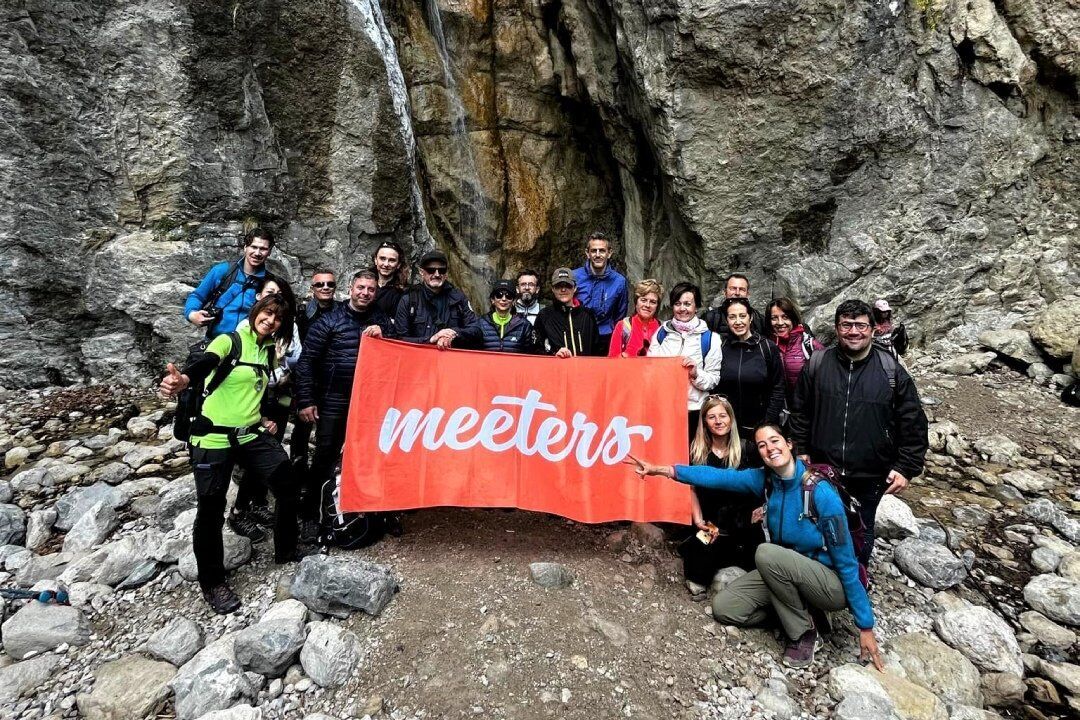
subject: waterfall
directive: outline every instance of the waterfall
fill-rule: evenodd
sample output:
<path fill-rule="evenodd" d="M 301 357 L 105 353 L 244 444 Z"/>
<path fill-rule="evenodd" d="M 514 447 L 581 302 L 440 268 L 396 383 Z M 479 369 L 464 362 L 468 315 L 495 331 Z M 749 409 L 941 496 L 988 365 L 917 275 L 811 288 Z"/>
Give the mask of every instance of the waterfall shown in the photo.
<path fill-rule="evenodd" d="M 379 0 L 348 0 L 348 4 L 356 11 L 355 23 L 372 41 L 380 51 L 386 70 L 388 84 L 395 113 L 399 120 L 400 128 L 410 167 L 414 170 L 410 186 L 414 216 L 417 221 L 414 231 L 414 240 L 421 246 L 431 247 L 432 242 L 427 227 L 422 195 L 415 175 L 416 161 L 416 146 L 407 89 L 394 41 L 387 27 Z"/>

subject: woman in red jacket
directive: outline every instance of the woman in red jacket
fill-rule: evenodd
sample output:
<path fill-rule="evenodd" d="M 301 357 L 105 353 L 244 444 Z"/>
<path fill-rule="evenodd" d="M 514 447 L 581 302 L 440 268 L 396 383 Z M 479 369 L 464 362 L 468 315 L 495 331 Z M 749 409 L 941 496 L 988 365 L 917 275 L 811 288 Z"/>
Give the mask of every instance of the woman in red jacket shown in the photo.
<path fill-rule="evenodd" d="M 792 407 L 792 402 L 795 386 L 803 367 L 814 351 L 823 349 L 823 345 L 815 339 L 803 325 L 800 310 L 790 298 L 780 297 L 772 300 L 767 306 L 766 315 L 771 327 L 771 338 L 779 349 L 782 357 L 785 392 L 788 408 Z"/>
<path fill-rule="evenodd" d="M 625 318 L 614 326 L 609 347 L 608 357 L 633 357 L 644 356 L 648 350 L 651 339 L 659 328 L 659 323 L 656 316 L 660 306 L 660 299 L 664 290 L 656 279 L 646 279 L 634 285 L 634 313 L 631 317 Z"/>

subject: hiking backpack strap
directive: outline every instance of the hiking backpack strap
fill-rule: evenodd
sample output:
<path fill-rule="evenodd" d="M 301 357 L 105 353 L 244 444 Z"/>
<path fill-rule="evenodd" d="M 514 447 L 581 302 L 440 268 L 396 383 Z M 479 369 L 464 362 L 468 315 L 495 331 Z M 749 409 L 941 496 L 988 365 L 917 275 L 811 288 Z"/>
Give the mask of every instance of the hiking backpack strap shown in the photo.
<path fill-rule="evenodd" d="M 229 352 L 223 357 L 213 375 L 204 388 L 202 395 L 204 399 L 214 392 L 224 381 L 239 362 L 242 349 L 242 342 L 238 332 L 234 331 L 228 334 L 231 344 Z"/>
<path fill-rule="evenodd" d="M 667 331 L 663 323 L 658 330 L 656 336 L 657 340 L 656 341 L 658 345 L 662 345 L 667 335 Z"/>
<path fill-rule="evenodd" d="M 702 365 L 704 366 L 705 359 L 711 349 L 712 339 L 713 332 L 709 329 L 706 330 L 700 337 L 702 361 Z"/>
<path fill-rule="evenodd" d="M 814 353 L 813 341 L 814 339 L 812 335 L 805 331 L 801 340 L 802 355 L 803 353 L 804 360 L 809 360 Z"/>

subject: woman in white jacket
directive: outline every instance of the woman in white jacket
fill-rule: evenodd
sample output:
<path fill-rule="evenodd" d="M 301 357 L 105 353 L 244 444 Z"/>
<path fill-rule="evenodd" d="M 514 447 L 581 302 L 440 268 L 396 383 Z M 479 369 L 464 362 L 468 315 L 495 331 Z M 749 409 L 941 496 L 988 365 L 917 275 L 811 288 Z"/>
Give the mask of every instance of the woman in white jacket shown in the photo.
<path fill-rule="evenodd" d="M 702 302 L 701 291 L 696 285 L 684 282 L 675 285 L 668 296 L 673 310 L 673 318 L 663 323 L 651 339 L 647 356 L 656 357 L 681 357 L 683 365 L 688 371 L 688 442 L 692 441 L 698 425 L 698 419 L 702 402 L 718 381 L 722 357 L 720 350 L 721 338 L 710 330 L 705 321 L 697 318 L 697 311 Z"/>

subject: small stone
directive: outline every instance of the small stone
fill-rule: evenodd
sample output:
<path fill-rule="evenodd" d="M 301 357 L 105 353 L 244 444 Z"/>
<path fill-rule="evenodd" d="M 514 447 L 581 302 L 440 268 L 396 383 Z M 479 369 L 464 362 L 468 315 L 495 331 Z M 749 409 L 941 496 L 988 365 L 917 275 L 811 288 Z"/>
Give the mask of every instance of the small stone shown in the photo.
<path fill-rule="evenodd" d="M 353 633 L 328 622 L 319 621 L 308 624 L 308 637 L 299 657 L 305 673 L 322 687 L 334 687 L 345 683 L 352 674 L 361 657 L 359 638 Z"/>
<path fill-rule="evenodd" d="M 894 495 L 884 495 L 876 511 L 875 530 L 877 536 L 886 539 L 901 539 L 918 536 L 920 532 L 919 524 L 907 503 Z"/>
<path fill-rule="evenodd" d="M 203 647 L 204 639 L 202 628 L 195 622 L 185 617 L 180 616 L 174 618 L 149 638 L 144 648 L 148 654 L 179 667 L 185 664 Z"/>
<path fill-rule="evenodd" d="M 129 434 L 134 438 L 138 440 L 143 440 L 152 438 L 156 436 L 158 429 L 156 423 L 147 417 L 143 416 L 137 416 L 128 420 L 126 427 Z"/>
<path fill-rule="evenodd" d="M 562 588 L 569 587 L 573 582 L 573 574 L 564 566 L 558 563 L 548 562 L 534 562 L 529 565 L 530 576 L 536 584 L 546 588 Z"/>
<path fill-rule="evenodd" d="M 5 468 L 9 470 L 17 468 L 26 462 L 30 455 L 29 450 L 25 447 L 17 446 L 10 449 L 5 453 L 4 462 Z"/>
<path fill-rule="evenodd" d="M 1000 477 L 1003 481 L 1025 493 L 1040 493 L 1051 489 L 1057 485 L 1057 481 L 1043 473 L 1026 469 L 1009 471 Z"/>
<path fill-rule="evenodd" d="M 305 643 L 308 609 L 298 600 L 286 600 L 271 606 L 257 623 L 237 633 L 235 639 L 235 649 L 237 660 L 244 668 L 272 678 L 281 677 L 296 660 Z"/>
<path fill-rule="evenodd" d="M 117 485 L 123 482 L 132 476 L 132 469 L 127 465 L 121 462 L 114 461 L 97 467 L 88 474 L 87 480 L 91 482 L 104 482 L 110 485 Z"/>

